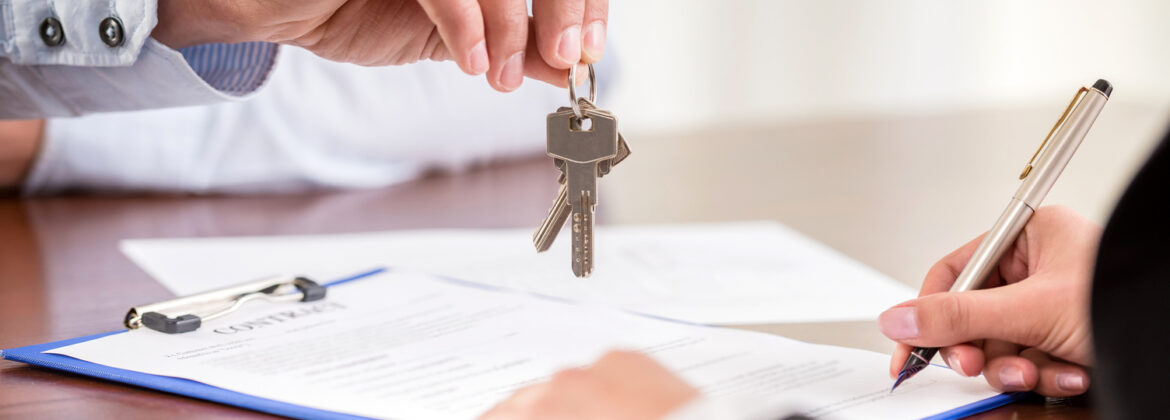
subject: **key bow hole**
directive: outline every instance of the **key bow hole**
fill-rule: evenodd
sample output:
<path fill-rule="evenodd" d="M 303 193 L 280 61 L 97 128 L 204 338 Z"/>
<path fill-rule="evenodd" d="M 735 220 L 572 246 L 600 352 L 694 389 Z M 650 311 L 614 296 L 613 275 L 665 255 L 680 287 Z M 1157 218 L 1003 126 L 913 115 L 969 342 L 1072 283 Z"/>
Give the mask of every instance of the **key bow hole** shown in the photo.
<path fill-rule="evenodd" d="M 571 120 L 570 126 L 573 131 L 582 131 L 589 132 L 593 130 L 593 124 L 591 119 L 587 116 L 582 118 L 578 118 L 574 116 Z"/>

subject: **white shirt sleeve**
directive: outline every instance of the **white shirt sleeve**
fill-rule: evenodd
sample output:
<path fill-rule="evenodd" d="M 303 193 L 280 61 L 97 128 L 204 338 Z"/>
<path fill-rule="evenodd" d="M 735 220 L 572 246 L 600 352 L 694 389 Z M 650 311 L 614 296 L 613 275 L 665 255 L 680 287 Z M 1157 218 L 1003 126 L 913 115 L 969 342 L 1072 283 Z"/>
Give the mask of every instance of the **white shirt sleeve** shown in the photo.
<path fill-rule="evenodd" d="M 0 99 L 0 118 L 36 118 L 81 115 L 98 112 L 134 110 L 208 104 L 245 98 L 261 84 L 274 62 L 277 47 L 246 44 L 216 47 L 210 55 L 207 51 L 177 52 L 149 37 L 157 22 L 156 0 L 62 1 L 34 0 L 0 0 Z M 213 61 L 218 57 L 245 55 L 260 58 L 243 62 L 252 67 L 217 73 L 206 68 L 221 69 L 227 61 Z M 199 70 L 193 68 L 189 58 L 205 61 Z"/>

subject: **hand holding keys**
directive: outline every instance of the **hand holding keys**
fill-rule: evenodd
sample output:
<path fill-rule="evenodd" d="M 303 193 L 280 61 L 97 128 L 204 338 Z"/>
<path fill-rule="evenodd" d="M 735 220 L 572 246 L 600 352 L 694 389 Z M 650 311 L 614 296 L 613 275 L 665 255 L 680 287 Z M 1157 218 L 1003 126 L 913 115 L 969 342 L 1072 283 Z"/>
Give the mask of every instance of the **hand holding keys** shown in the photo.
<path fill-rule="evenodd" d="M 533 236 L 534 245 L 539 253 L 548 249 L 565 223 L 571 218 L 572 242 L 572 270 L 577 277 L 589 276 L 593 267 L 593 239 L 594 213 L 597 202 L 597 179 L 609 173 L 611 169 L 630 154 L 628 145 L 618 131 L 616 117 L 607 111 L 597 109 L 594 103 L 596 92 L 595 72 L 589 64 L 590 99 L 578 98 L 575 91 L 575 67 L 570 70 L 569 79 L 571 107 L 562 107 L 547 117 L 547 154 L 554 158 L 555 165 L 561 172 L 558 181 L 561 186 L 548 215 Z M 585 121 L 590 123 L 590 128 L 582 128 Z"/>

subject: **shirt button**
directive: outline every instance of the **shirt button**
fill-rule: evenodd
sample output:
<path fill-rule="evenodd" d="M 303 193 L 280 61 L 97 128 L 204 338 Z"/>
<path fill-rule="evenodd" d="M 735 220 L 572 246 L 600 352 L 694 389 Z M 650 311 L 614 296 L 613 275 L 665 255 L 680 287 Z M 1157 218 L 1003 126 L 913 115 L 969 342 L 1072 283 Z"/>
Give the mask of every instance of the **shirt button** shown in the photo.
<path fill-rule="evenodd" d="M 44 44 L 50 47 L 54 47 L 59 46 L 65 43 L 65 36 L 62 25 L 58 19 L 53 17 L 48 17 L 43 20 L 40 26 L 40 36 Z"/>
<path fill-rule="evenodd" d="M 100 22 L 99 27 L 99 36 L 104 43 L 110 47 L 116 47 L 121 45 L 124 40 L 122 23 L 117 17 L 107 17 Z"/>

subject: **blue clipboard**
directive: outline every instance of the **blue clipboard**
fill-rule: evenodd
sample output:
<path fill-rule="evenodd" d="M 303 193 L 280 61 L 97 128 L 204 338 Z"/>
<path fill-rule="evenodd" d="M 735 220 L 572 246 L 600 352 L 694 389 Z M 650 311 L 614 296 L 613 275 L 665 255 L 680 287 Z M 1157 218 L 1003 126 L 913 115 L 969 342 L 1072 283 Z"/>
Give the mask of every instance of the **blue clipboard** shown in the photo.
<path fill-rule="evenodd" d="M 141 387 L 287 417 L 321 419 L 368 419 L 364 417 L 307 407 L 291 403 L 258 397 L 209 385 L 188 379 L 156 375 L 115 368 L 62 355 L 43 353 L 54 349 L 129 331 L 122 330 L 0 351 L 0 357 L 8 360 Z M 1003 394 L 928 417 L 929 420 L 955 419 L 973 415 L 1015 402 L 1025 398 L 1031 393 L 1025 392 Z M 389 271 L 387 268 L 379 268 L 324 284 L 329 287 L 366 278 Z M 474 287 L 497 290 L 502 290 L 490 286 L 448 278 L 443 279 Z M 681 321 L 663 319 L 674 322 Z"/>
<path fill-rule="evenodd" d="M 81 360 L 64 355 L 43 353 L 50 350 L 111 335 L 124 333 L 129 330 L 120 330 L 48 343 L 0 351 L 0 357 L 9 360 L 142 387 L 277 415 L 296 418 L 331 419 L 367 419 L 363 417 L 312 408 L 250 395 L 213 386 L 187 379 L 149 374 L 116 368 Z M 373 270 L 328 283 L 325 286 L 332 286 L 369 277 L 388 271 L 385 267 Z"/>

